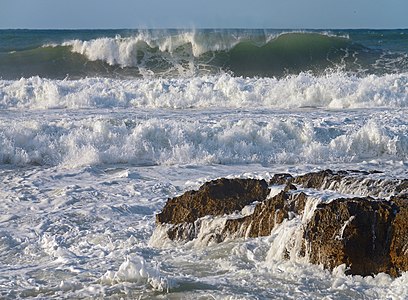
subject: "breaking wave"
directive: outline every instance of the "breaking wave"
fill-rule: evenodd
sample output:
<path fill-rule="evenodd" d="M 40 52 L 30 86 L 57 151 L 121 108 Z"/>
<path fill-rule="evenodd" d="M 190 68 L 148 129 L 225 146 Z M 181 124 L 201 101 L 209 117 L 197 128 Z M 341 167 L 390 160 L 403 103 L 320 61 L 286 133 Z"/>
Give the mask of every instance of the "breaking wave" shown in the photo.
<path fill-rule="evenodd" d="M 137 165 L 212 164 L 245 164 L 256 163 L 264 165 L 279 163 L 293 164 L 302 163 L 340 163 L 382 159 L 387 160 L 404 161 L 408 160 L 408 140 L 406 136 L 407 121 L 404 110 L 387 112 L 370 111 L 365 114 L 360 111 L 343 115 L 336 112 L 311 117 L 309 112 L 290 114 L 247 113 L 244 119 L 234 117 L 234 113 L 229 114 L 193 113 L 188 116 L 162 112 L 149 116 L 150 112 L 135 114 L 114 114 L 81 116 L 79 119 L 66 113 L 55 119 L 44 118 L 41 114 L 31 116 L 29 120 L 23 117 L 12 123 L 6 118 L 0 119 L 0 163 L 16 165 L 59 165 L 74 166 L 127 163 Z"/>
<path fill-rule="evenodd" d="M 178 109 L 205 108 L 277 108 L 281 109 L 307 107 L 315 107 L 335 109 L 350 108 L 404 108 L 408 107 L 408 73 L 383 75 L 371 75 L 360 77 L 339 72 L 319 76 L 315 76 L 310 73 L 303 73 L 282 78 L 249 78 L 235 77 L 228 74 L 201 76 L 190 78 L 121 79 L 99 78 L 91 78 L 76 80 L 51 80 L 38 77 L 24 78 L 16 81 L 0 80 L 0 109 L 6 109 L 105 108 L 155 108 Z"/>
<path fill-rule="evenodd" d="M 347 36 L 330 34 L 322 32 L 293 32 L 267 33 L 223 30 L 197 33 L 193 31 L 146 33 L 141 32 L 129 37 L 101 37 L 88 40 L 74 39 L 59 43 L 46 44 L 36 48 L 0 53 L 1 77 L 5 79 L 13 79 L 38 75 L 47 78 L 68 78 L 75 79 L 87 77 L 108 77 L 185 76 L 209 74 L 217 74 L 221 72 L 230 72 L 236 76 L 267 77 L 278 77 L 310 71 L 318 75 L 329 69 L 340 69 L 351 72 L 383 74 L 387 72 L 400 72 L 408 69 L 408 58 L 406 54 L 386 52 L 364 46 L 353 41 Z"/>

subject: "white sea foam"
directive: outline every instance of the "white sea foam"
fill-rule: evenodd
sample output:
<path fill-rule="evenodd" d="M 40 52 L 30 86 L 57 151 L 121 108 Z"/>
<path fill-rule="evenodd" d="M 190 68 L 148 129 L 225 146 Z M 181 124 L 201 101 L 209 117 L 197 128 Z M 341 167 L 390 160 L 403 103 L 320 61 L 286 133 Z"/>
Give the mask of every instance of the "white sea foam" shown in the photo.
<path fill-rule="evenodd" d="M 396 279 L 383 274 L 372 277 L 346 276 L 341 266 L 332 272 L 299 261 L 269 260 L 268 254 L 272 237 L 230 240 L 220 244 L 173 245 L 164 249 L 149 247 L 148 242 L 154 231 L 154 214 L 162 209 L 166 199 L 218 176 L 237 176 L 241 177 L 270 178 L 272 169 L 256 165 L 236 166 L 170 166 L 138 167 L 127 164 L 107 167 L 91 167 L 68 169 L 60 167 L 1 168 L 0 173 L 3 183 L 0 188 L 3 199 L 0 204 L 3 214 L 15 217 L 3 219 L 0 225 L 0 250 L 2 255 L 0 281 L 0 291 L 3 298 L 10 299 L 26 297 L 55 299 L 66 298 L 149 298 L 153 299 L 172 298 L 194 299 L 198 297 L 209 298 L 238 297 L 251 298 L 322 298 L 347 299 L 366 298 L 370 299 L 390 297 L 396 299 L 408 297 L 407 273 Z M 272 171 L 287 172 L 294 168 L 274 167 Z M 298 172 L 310 171 L 312 167 L 303 169 L 298 165 Z"/>
<path fill-rule="evenodd" d="M 131 282 L 137 285 L 141 286 L 149 284 L 153 289 L 163 292 L 164 291 L 168 291 L 169 288 L 167 279 L 163 277 L 160 277 L 160 272 L 157 267 L 155 270 L 151 267 L 147 266 L 146 262 L 143 257 L 137 256 L 139 255 L 128 255 L 125 260 L 120 266 L 117 272 L 112 271 L 108 271 L 101 277 L 100 281 L 105 284 L 109 284 L 112 285 L 123 282 Z"/>
<path fill-rule="evenodd" d="M 76 112 L 66 115 L 62 112 L 55 119 L 41 113 L 18 117 L 15 112 L 0 118 L 0 162 L 15 165 L 61 165 L 73 167 L 87 165 L 127 163 L 139 165 L 208 164 L 238 164 L 259 163 L 265 165 L 280 163 L 329 163 L 358 162 L 375 159 L 402 161 L 408 160 L 408 143 L 406 135 L 407 121 L 405 117 L 406 111 L 359 111 L 343 114 L 339 112 L 299 112 L 295 115 L 283 112 L 272 115 L 270 111 L 245 112 L 245 119 L 236 118 L 234 112 L 193 112 L 188 116 L 176 111 L 144 111 L 137 113 L 122 112 L 116 113 L 108 111 L 101 115 L 89 115 Z"/>
<path fill-rule="evenodd" d="M 394 280 L 384 273 L 371 278 L 346 276 L 341 266 L 332 272 L 310 265 L 297 256 L 303 220 L 295 217 L 283 223 L 266 238 L 229 240 L 219 244 L 211 242 L 211 234 L 220 230 L 226 218 L 204 219 L 205 229 L 195 241 L 180 246 L 164 239 L 164 231 L 155 230 L 154 216 L 163 206 L 166 199 L 220 176 L 270 178 L 273 172 L 301 173 L 332 166 L 343 169 L 376 169 L 407 175 L 408 147 L 407 128 L 408 74 L 357 77 L 334 73 L 319 77 L 305 74 L 279 79 L 240 78 L 227 75 L 188 78 L 123 80 L 90 78 L 73 81 L 44 79 L 36 77 L 12 81 L 0 80 L 0 174 L 1 182 L 0 253 L 3 259 L 0 265 L 0 297 L 11 299 L 25 297 L 52 298 L 167 297 L 196 299 L 198 295 L 203 297 L 314 298 L 403 298 L 408 296 L 407 273 Z M 351 191 L 367 195 L 374 191 L 361 189 L 358 184 Z M 280 258 L 287 251 L 295 259 L 287 261 Z M 341 193 L 350 191 L 341 185 L 334 190 Z M 319 199 L 330 199 L 329 192 L 322 192 Z M 254 207 L 246 207 L 241 214 L 249 214 Z"/>
<path fill-rule="evenodd" d="M 247 78 L 235 77 L 225 74 L 217 76 L 208 76 L 189 78 L 167 79 L 160 78 L 150 79 L 118 80 L 114 79 L 92 78 L 72 81 L 66 80 L 52 80 L 36 77 L 14 81 L 0 80 L 0 108 L 11 109 L 92 108 L 128 107 L 149 108 L 177 108 L 175 109 L 220 107 L 227 108 L 283 108 L 316 107 L 337 109 L 348 108 L 371 108 L 375 107 L 404 108 L 408 106 L 408 74 L 396 74 L 380 76 L 371 75 L 364 77 L 349 76 L 342 73 L 334 73 L 318 77 L 305 73 L 280 79 L 270 78 Z"/>

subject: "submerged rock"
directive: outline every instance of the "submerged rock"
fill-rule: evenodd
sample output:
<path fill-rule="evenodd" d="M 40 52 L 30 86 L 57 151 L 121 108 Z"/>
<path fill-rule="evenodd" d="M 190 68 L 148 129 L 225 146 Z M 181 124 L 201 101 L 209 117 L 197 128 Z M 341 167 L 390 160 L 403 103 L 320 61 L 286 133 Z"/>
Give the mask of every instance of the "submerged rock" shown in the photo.
<path fill-rule="evenodd" d="M 299 176 L 287 174 L 277 174 L 270 180 L 269 185 L 279 185 L 281 191 L 272 196 L 265 180 L 245 179 L 219 179 L 205 183 L 198 191 L 189 191 L 180 196 L 168 200 L 162 212 L 155 217 L 159 228 L 165 226 L 167 237 L 172 240 L 182 240 L 186 241 L 198 239 L 218 243 L 230 238 L 252 238 L 269 235 L 290 221 L 297 218 L 302 221 L 292 223 L 299 227 L 300 232 L 296 257 L 306 258 L 309 262 L 322 265 L 330 270 L 345 263 L 347 273 L 365 276 L 384 272 L 396 277 L 408 269 L 408 215 L 407 180 L 399 180 L 381 179 L 370 177 L 368 172 L 326 170 Z M 330 200 L 316 199 L 322 190 L 327 191 L 343 192 L 356 195 L 353 197 L 337 196 Z M 292 253 L 289 245 L 285 245 L 286 254 L 281 256 L 293 259 L 286 253 Z M 241 213 L 249 205 L 253 205 L 249 213 Z M 209 226 L 212 220 L 221 220 L 214 226 Z"/>

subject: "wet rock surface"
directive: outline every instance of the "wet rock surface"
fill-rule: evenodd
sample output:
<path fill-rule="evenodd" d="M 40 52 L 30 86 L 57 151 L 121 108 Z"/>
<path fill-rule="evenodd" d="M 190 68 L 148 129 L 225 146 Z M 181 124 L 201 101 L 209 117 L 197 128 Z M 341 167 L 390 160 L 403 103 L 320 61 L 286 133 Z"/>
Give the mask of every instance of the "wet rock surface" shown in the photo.
<path fill-rule="evenodd" d="M 312 263 L 321 264 L 325 267 L 331 269 L 342 264 L 346 264 L 347 268 L 345 273 L 364 275 L 370 275 L 382 272 L 390 273 L 392 268 L 390 258 L 390 249 L 392 238 L 392 225 L 396 216 L 395 212 L 396 206 L 388 201 L 375 201 L 369 198 L 354 198 L 350 199 L 338 199 L 326 204 L 319 204 L 316 209 L 312 218 L 307 225 L 305 232 L 305 239 L 308 246 L 309 260 Z"/>
<path fill-rule="evenodd" d="M 263 201 L 266 197 L 269 191 L 268 186 L 265 180 L 245 179 L 229 179 L 223 178 L 208 182 L 201 186 L 198 191 L 189 191 L 180 196 L 168 200 L 164 208 L 156 217 L 157 222 L 161 223 L 178 224 L 186 222 L 191 223 L 202 217 L 209 215 L 216 216 L 234 213 L 234 211 L 241 210 L 247 205 L 255 201 Z"/>
<path fill-rule="evenodd" d="M 245 179 L 230 179 L 222 178 L 208 182 L 201 186 L 198 191 L 189 191 L 180 196 L 168 200 L 161 213 L 156 215 L 156 222 L 160 224 L 174 224 L 168 231 L 169 238 L 173 240 L 191 240 L 197 237 L 200 225 L 199 219 L 206 216 L 221 216 L 231 214 L 237 211 L 241 211 L 244 207 L 254 202 L 263 201 L 267 196 L 269 192 L 268 185 L 265 180 Z"/>
<path fill-rule="evenodd" d="M 254 212 L 250 215 L 242 218 L 228 219 L 226 222 L 222 237 L 224 239 L 229 236 L 242 237 L 256 237 L 269 235 L 275 226 L 283 222 L 284 219 L 288 219 L 290 213 L 298 214 L 302 214 L 306 200 L 306 196 L 303 192 L 293 194 L 283 191 L 276 195 L 266 200 L 256 206 Z"/>
<path fill-rule="evenodd" d="M 271 179 L 269 183 L 270 185 L 277 184 L 293 184 L 298 185 L 304 188 L 310 188 L 320 190 L 330 190 L 350 194 L 355 194 L 361 196 L 388 197 L 399 194 L 408 192 L 408 179 L 373 178 L 368 175 L 382 173 L 378 171 L 371 171 L 371 172 L 352 170 L 344 171 L 333 171 L 328 169 L 317 172 L 309 173 L 298 176 L 293 176 L 287 173 L 275 174 Z"/>
<path fill-rule="evenodd" d="M 345 263 L 347 274 L 367 276 L 383 272 L 395 277 L 408 270 L 408 181 L 404 179 L 384 179 L 380 176 L 371 176 L 374 172 L 324 170 L 323 171 L 296 176 L 289 174 L 276 174 L 270 179 L 269 186 L 281 186 L 280 192 L 272 194 L 265 180 L 245 179 L 219 179 L 205 183 L 198 191 L 189 191 L 180 196 L 168 200 L 162 212 L 156 216 L 157 226 L 166 226 L 166 236 L 172 240 L 190 241 L 205 236 L 207 242 L 221 242 L 227 239 L 238 238 L 253 238 L 269 235 L 289 220 L 299 217 L 299 227 L 302 246 L 296 256 L 306 257 L 309 262 L 322 265 L 330 270 Z M 316 199 L 318 193 L 330 191 L 336 196 L 332 199 Z M 221 220 L 216 227 L 209 226 L 211 220 L 217 218 Z M 247 205 L 252 205 L 252 212 L 245 214 L 241 213 Z M 343 197 L 335 193 L 345 193 L 348 197 Z"/>
<path fill-rule="evenodd" d="M 391 274 L 395 276 L 400 274 L 401 272 L 408 271 L 408 194 L 392 197 L 391 201 L 396 205 L 397 209 L 395 218 L 392 224 L 392 237 L 390 249 L 390 258 L 392 267 Z"/>

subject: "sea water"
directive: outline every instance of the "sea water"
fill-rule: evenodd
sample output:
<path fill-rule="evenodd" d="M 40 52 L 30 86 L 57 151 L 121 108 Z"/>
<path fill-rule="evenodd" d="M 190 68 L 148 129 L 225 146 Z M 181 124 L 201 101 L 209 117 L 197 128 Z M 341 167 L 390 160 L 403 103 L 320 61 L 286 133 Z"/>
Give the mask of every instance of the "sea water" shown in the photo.
<path fill-rule="evenodd" d="M 7 299 L 31 298 L 48 299 L 69 298 L 144 299 L 404 299 L 408 297 L 408 275 L 394 279 L 384 273 L 371 277 L 347 276 L 343 265 L 330 272 L 292 254 L 288 260 L 282 257 L 282 245 L 296 244 L 297 226 L 306 220 L 295 219 L 283 223 L 266 237 L 246 239 L 230 239 L 218 244 L 206 242 L 204 238 L 186 243 L 168 241 L 156 228 L 155 214 L 161 211 L 168 198 L 199 187 L 206 181 L 221 177 L 270 179 L 275 173 L 288 172 L 295 175 L 323 169 L 377 171 L 384 173 L 370 175 L 388 179 L 408 178 L 408 34 L 407 30 L 387 31 L 362 30 L 352 31 L 199 30 L 48 31 L 2 30 L 0 37 L 0 297 Z M 309 211 L 318 202 L 333 197 L 329 191 L 310 195 Z M 210 229 L 222 225 L 223 220 L 207 218 L 204 223 Z M 354 193 L 364 195 L 367 191 L 357 189 Z"/>

